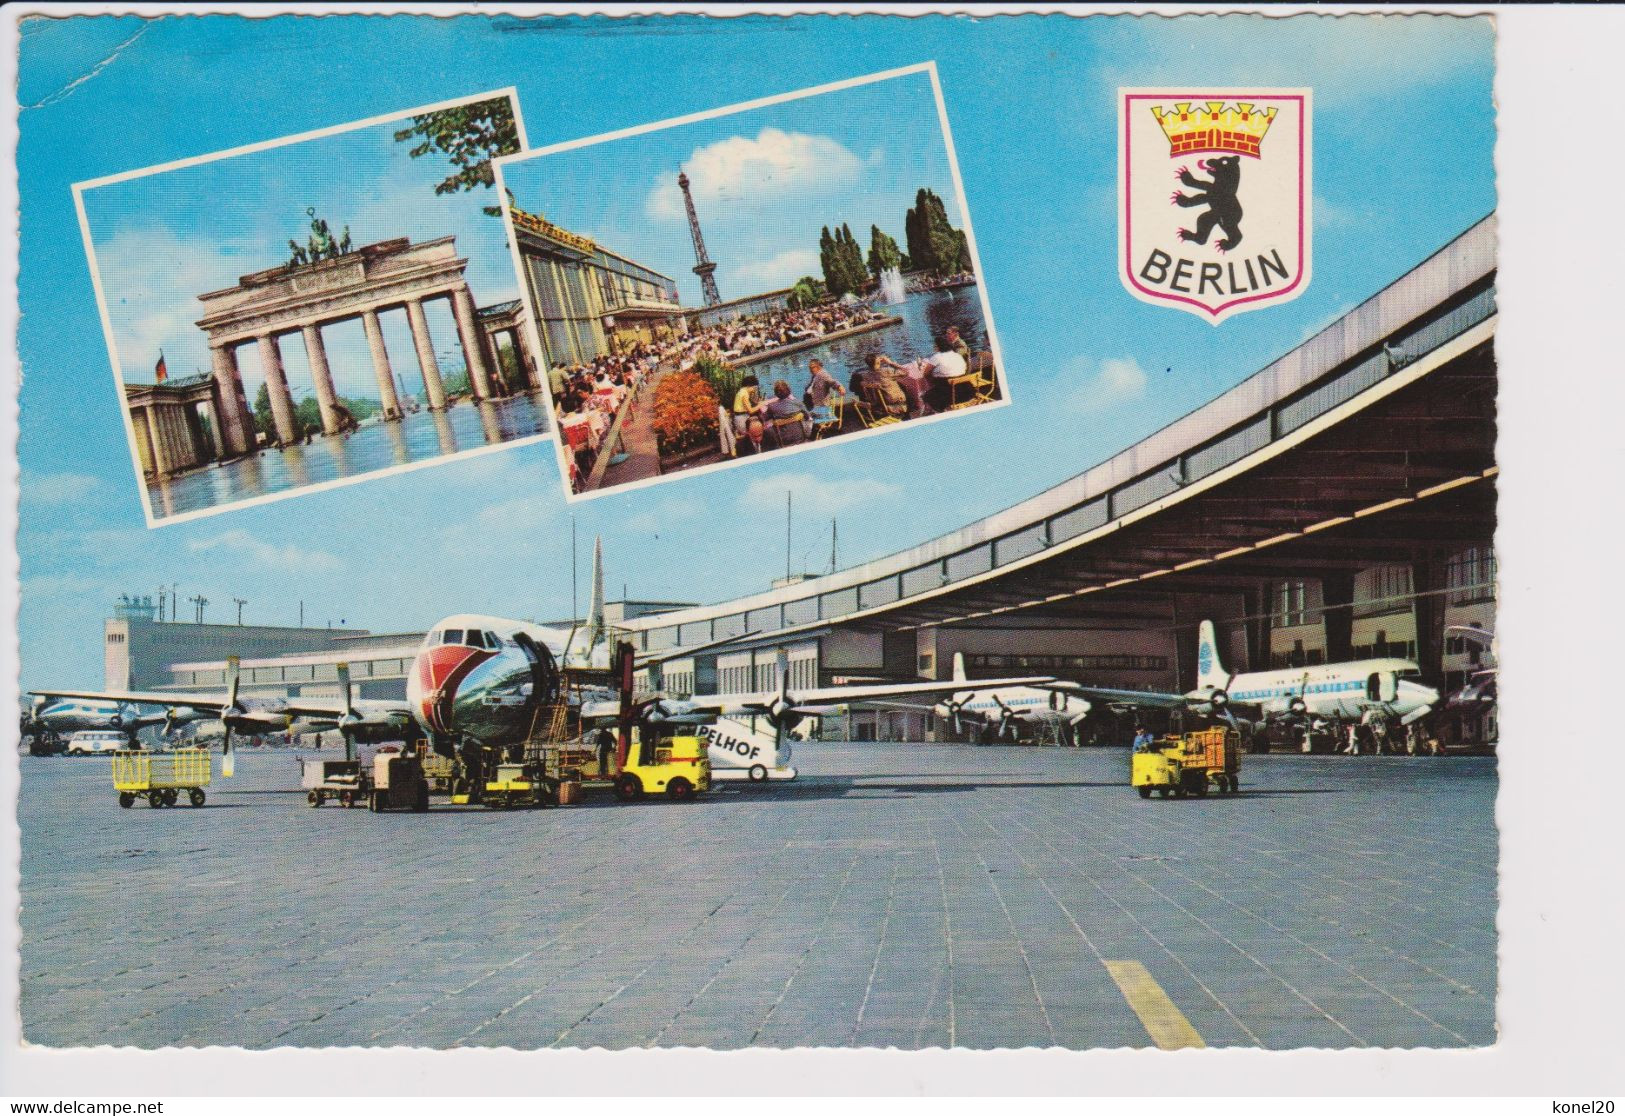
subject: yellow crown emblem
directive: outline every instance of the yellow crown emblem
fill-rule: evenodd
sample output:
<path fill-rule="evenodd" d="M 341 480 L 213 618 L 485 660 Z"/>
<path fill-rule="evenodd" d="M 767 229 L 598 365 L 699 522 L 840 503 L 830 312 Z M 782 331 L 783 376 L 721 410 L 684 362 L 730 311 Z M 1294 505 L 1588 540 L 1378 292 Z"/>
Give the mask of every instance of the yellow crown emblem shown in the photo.
<path fill-rule="evenodd" d="M 1275 107 L 1261 108 L 1254 104 L 1241 102 L 1227 106 L 1221 101 L 1210 101 L 1195 109 L 1190 102 L 1176 103 L 1171 110 L 1156 106 L 1150 107 L 1171 145 L 1171 157 L 1177 157 L 1196 152 L 1222 151 L 1259 158 L 1261 144 L 1278 111 Z"/>

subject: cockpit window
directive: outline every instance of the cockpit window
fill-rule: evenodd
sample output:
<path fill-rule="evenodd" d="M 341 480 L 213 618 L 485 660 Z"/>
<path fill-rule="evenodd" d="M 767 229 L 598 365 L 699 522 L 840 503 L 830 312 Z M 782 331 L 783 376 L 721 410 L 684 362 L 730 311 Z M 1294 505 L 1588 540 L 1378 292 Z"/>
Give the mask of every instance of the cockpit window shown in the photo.
<path fill-rule="evenodd" d="M 464 630 L 460 629 L 445 629 L 443 633 L 442 643 L 447 645 L 460 644 L 463 642 L 464 634 Z"/>
<path fill-rule="evenodd" d="M 485 642 L 482 631 L 470 629 L 467 633 L 466 645 L 472 647 L 485 647 Z"/>
<path fill-rule="evenodd" d="M 493 650 L 500 649 L 503 645 L 502 641 L 498 635 L 494 632 L 486 631 L 485 634 L 486 647 Z"/>

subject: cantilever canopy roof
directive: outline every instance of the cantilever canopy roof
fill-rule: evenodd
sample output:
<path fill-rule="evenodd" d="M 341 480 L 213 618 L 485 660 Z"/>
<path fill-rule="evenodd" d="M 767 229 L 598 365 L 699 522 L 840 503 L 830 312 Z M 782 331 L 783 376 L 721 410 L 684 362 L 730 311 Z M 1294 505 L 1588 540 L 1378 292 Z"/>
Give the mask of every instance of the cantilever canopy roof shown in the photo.
<path fill-rule="evenodd" d="M 1408 559 L 1420 548 L 1481 541 L 1493 531 L 1495 412 L 1495 219 L 1492 215 L 1302 345 L 1206 405 L 1087 472 L 977 523 L 902 552 L 829 575 L 727 602 L 628 621 L 621 626 L 647 651 L 701 644 L 748 631 L 779 639 L 838 624 L 893 629 L 1014 615 L 1132 613 L 1134 590 L 1195 589 L 1230 590 L 1259 577 Z"/>

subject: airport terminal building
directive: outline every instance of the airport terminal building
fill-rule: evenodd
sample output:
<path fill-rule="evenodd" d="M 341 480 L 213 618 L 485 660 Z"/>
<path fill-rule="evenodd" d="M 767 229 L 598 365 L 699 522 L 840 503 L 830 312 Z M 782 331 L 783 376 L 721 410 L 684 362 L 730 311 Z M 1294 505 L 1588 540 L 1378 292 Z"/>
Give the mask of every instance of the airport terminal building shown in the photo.
<path fill-rule="evenodd" d="M 643 651 L 674 651 L 751 633 L 735 644 L 667 662 L 662 681 L 667 691 L 728 694 L 775 689 L 777 649 L 787 649 L 792 688 L 863 679 L 950 678 L 954 653 L 963 652 L 971 677 L 1036 671 L 1110 687 L 1185 691 L 1195 685 L 1196 626 L 1207 617 L 1217 622 L 1228 669 L 1238 671 L 1389 655 L 1414 658 L 1433 683 L 1452 691 L 1479 662 L 1477 644 L 1445 638 L 1448 624 L 1494 627 L 1496 506 L 1495 219 L 1492 214 L 1310 339 L 1207 404 L 1094 467 L 1015 506 L 903 552 L 735 600 L 630 620 L 621 629 Z M 854 712 L 854 736 L 921 739 L 935 730 L 928 712 Z"/>

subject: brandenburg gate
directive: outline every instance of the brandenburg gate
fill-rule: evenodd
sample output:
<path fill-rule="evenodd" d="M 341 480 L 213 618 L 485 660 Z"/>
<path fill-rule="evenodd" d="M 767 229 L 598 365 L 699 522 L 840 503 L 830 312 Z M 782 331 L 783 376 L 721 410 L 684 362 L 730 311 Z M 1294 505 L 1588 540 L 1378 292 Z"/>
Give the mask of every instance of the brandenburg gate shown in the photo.
<path fill-rule="evenodd" d="M 464 276 L 467 260 L 457 256 L 453 236 L 412 245 L 407 237 L 383 241 L 313 262 L 295 262 L 242 277 L 236 287 L 199 295 L 205 314 L 196 324 L 208 335 L 216 392 L 228 404 L 220 409 L 225 455 L 236 456 L 256 449 L 254 422 L 243 389 L 235 350 L 249 343 L 256 344 L 267 385 L 278 443 L 287 444 L 301 438 L 278 344 L 283 337 L 299 333 L 306 349 L 325 435 L 342 433 L 343 422 L 321 333 L 322 327 L 360 317 L 366 333 L 385 420 L 399 421 L 402 411 L 378 315 L 399 307 L 406 310 L 430 410 L 443 410 L 448 403 L 424 309 L 426 302 L 447 297 L 451 305 L 476 401 L 492 400 L 495 353 Z M 523 329 L 511 330 L 516 358 L 533 388 L 539 385 L 533 362 L 524 354 Z"/>

